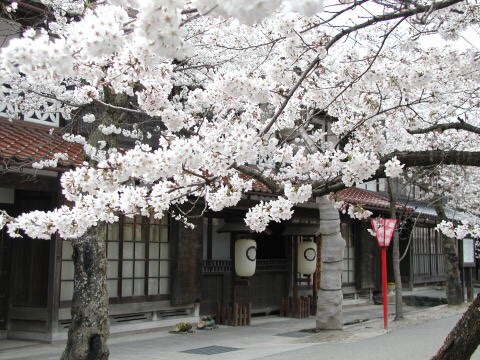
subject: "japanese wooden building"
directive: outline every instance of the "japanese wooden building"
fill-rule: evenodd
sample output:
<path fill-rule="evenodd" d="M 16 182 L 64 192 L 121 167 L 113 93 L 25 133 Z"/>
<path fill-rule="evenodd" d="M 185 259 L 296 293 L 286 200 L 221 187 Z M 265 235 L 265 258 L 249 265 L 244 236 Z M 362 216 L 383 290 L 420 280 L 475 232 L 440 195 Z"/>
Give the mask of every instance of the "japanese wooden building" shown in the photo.
<path fill-rule="evenodd" d="M 188 230 L 166 217 L 160 221 L 148 217 L 121 218 L 119 222 L 108 227 L 107 236 L 109 311 L 112 324 L 137 324 L 141 322 L 152 322 L 161 327 L 181 321 L 195 321 L 199 314 L 211 314 L 219 317 L 233 311 L 232 304 L 239 304 L 239 324 L 245 324 L 251 315 L 280 314 L 291 316 L 306 316 L 313 310 L 320 269 L 313 275 L 303 276 L 296 271 L 296 248 L 301 241 L 320 241 L 315 236 L 318 225 L 318 210 L 315 203 L 307 203 L 296 208 L 293 218 L 289 222 L 269 225 L 267 230 L 259 234 L 252 234 L 242 221 L 248 207 L 261 200 L 271 199 L 271 195 L 259 185 L 235 207 L 218 213 L 209 213 L 197 222 L 194 230 Z M 13 338 L 25 338 L 49 341 L 65 336 L 70 320 L 70 308 L 73 285 L 72 247 L 69 242 L 53 236 L 50 241 L 27 238 L 10 238 L 5 229 L 0 232 L 0 334 Z M 0 118 L 0 159 L 3 165 L 0 175 L 0 208 L 13 215 L 33 210 L 48 210 L 60 205 L 59 173 L 82 161 L 81 149 L 76 145 L 64 142 L 56 131 L 56 119 L 33 113 L 32 119 L 9 121 Z M 378 288 L 378 256 L 375 242 L 368 232 L 368 223 L 342 217 L 341 232 L 346 241 L 343 277 L 344 298 L 349 299 L 370 299 L 373 291 Z M 434 221 L 430 218 L 411 226 L 402 236 L 401 246 L 408 251 L 402 267 L 406 285 L 442 281 L 444 270 L 440 243 L 433 231 Z M 255 274 L 247 279 L 237 277 L 234 272 L 234 246 L 236 239 L 253 238 L 257 245 Z M 342 200 L 361 205 L 378 215 L 387 216 L 389 205 L 388 198 L 367 189 L 351 188 L 338 193 Z M 33 161 L 45 158 L 56 152 L 68 152 L 73 162 L 60 164 L 57 169 L 35 170 L 30 166 Z M 399 215 L 406 206 L 397 204 Z M 294 302 L 301 298 L 302 303 L 288 303 L 289 299 Z"/>

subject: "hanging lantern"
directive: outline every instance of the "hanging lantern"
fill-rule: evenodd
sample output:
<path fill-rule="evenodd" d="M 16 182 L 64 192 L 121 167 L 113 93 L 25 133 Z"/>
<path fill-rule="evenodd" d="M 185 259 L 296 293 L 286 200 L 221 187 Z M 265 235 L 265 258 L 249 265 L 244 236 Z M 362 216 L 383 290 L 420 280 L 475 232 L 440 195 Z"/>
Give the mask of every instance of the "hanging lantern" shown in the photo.
<path fill-rule="evenodd" d="M 235 270 L 236 274 L 240 277 L 248 277 L 252 276 L 255 272 L 256 264 L 256 249 L 257 249 L 255 240 L 249 239 L 241 239 L 235 241 Z"/>
<path fill-rule="evenodd" d="M 309 275 L 313 274 L 316 270 L 317 260 L 317 244 L 312 241 L 304 241 L 298 244 L 297 263 L 297 268 L 299 273 Z"/>

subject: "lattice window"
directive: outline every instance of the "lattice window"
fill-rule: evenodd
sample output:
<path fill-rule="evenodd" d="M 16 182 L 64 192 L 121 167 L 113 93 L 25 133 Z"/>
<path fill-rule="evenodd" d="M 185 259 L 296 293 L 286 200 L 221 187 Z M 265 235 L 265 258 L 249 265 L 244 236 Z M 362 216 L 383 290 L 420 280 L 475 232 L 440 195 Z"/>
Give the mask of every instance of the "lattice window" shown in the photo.
<path fill-rule="evenodd" d="M 342 236 L 346 242 L 346 245 L 344 253 L 344 257 L 342 277 L 342 283 L 346 285 L 351 285 L 355 283 L 355 252 L 352 227 L 351 223 L 343 222 L 341 224 L 341 232 Z"/>
<path fill-rule="evenodd" d="M 415 276 L 420 277 L 418 280 L 430 277 L 443 276 L 445 273 L 445 258 L 443 252 L 443 247 L 442 240 L 438 233 L 434 229 L 433 227 L 414 227 L 412 231 L 413 241 L 413 268 Z"/>
<path fill-rule="evenodd" d="M 72 300 L 73 292 L 74 268 L 72 258 L 73 249 L 70 241 L 62 241 L 62 259 L 61 276 L 61 280 L 60 301 L 68 301 Z"/>
<path fill-rule="evenodd" d="M 110 298 L 143 297 L 152 297 L 169 294 L 169 251 L 168 220 L 166 216 L 160 220 L 138 216 L 132 218 L 123 217 L 119 223 L 107 225 L 107 285 Z M 73 275 L 72 248 L 70 242 L 64 240 L 62 255 L 61 290 L 60 301 L 68 301 L 72 299 L 73 291 Z"/>

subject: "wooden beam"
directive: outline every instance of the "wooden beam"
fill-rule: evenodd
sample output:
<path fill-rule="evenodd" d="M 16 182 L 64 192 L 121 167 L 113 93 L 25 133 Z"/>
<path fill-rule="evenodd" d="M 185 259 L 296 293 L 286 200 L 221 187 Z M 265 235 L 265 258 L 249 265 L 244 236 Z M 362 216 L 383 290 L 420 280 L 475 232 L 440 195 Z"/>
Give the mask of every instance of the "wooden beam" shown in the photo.
<path fill-rule="evenodd" d="M 57 178 L 53 177 L 48 177 L 29 175 L 25 174 L 11 173 L 4 173 L 0 175 L 0 187 L 10 188 L 14 188 L 20 190 L 50 191 L 57 191 L 58 187 L 57 182 Z"/>

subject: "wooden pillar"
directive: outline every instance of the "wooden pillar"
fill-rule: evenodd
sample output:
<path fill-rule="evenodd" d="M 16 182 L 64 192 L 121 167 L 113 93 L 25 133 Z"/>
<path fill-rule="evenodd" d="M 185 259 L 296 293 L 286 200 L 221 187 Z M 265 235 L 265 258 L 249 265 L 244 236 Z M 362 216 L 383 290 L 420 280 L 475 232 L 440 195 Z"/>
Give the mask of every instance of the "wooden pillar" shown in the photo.
<path fill-rule="evenodd" d="M 58 327 L 59 308 L 60 296 L 61 277 L 62 255 L 62 244 L 64 240 L 57 235 L 52 237 L 50 245 L 49 273 L 47 299 L 47 311 L 48 315 L 47 320 L 47 330 L 51 336 L 57 331 Z"/>
<path fill-rule="evenodd" d="M 236 299 L 236 276 L 237 278 L 235 271 L 235 238 L 233 234 L 234 233 L 230 233 L 230 248 L 231 270 L 231 280 L 230 284 L 231 288 L 230 297 L 231 295 L 230 301 L 232 305 L 235 303 Z"/>
<path fill-rule="evenodd" d="M 321 283 L 320 285 L 321 273 L 321 244 L 322 240 L 320 235 L 315 237 L 315 241 L 317 245 L 317 263 L 316 270 L 313 276 L 313 282 L 312 286 L 313 290 L 312 293 L 311 310 L 311 314 L 314 315 L 316 314 L 318 291 L 320 289 Z"/>
<path fill-rule="evenodd" d="M 203 241 L 203 233 L 202 218 L 193 220 L 195 227 L 194 229 L 186 228 L 181 223 L 171 221 L 172 228 L 170 241 L 171 277 L 171 301 L 172 305 L 182 305 L 191 304 L 200 300 L 201 294 L 202 261 L 203 253 L 202 249 Z"/>
<path fill-rule="evenodd" d="M 207 220 L 207 242 L 206 247 L 207 245 L 207 258 L 208 260 L 212 260 L 212 254 L 213 244 L 212 246 L 213 240 L 213 230 L 212 217 L 209 213 Z"/>
<path fill-rule="evenodd" d="M 293 255 L 293 298 L 296 299 L 298 298 L 298 270 L 297 272 L 298 266 L 298 258 L 297 260 L 298 254 L 298 245 L 299 241 L 298 237 L 294 237 L 292 243 L 292 247 L 293 247 L 292 251 Z"/>
<path fill-rule="evenodd" d="M 465 268 L 465 277 L 466 293 L 467 301 L 472 302 L 474 297 L 473 292 L 472 272 L 472 268 L 470 266 L 469 268 Z"/>

